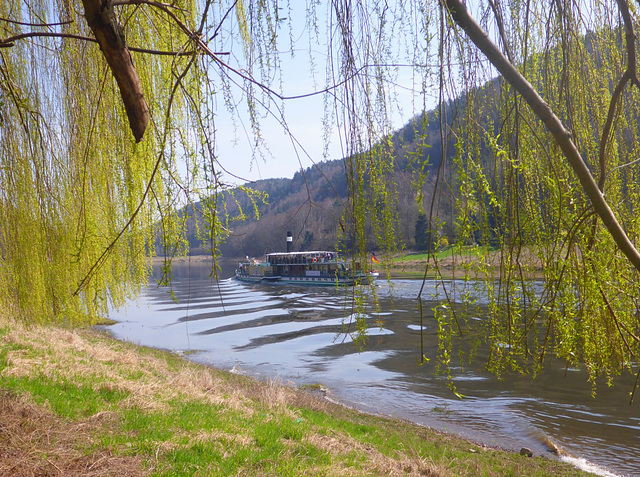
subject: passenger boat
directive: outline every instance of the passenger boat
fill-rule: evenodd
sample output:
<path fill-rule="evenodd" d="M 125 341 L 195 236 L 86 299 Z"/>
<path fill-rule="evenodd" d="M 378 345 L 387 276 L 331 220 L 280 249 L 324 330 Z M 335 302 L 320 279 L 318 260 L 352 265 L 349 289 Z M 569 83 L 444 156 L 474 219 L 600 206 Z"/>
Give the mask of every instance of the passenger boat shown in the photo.
<path fill-rule="evenodd" d="M 344 285 L 349 286 L 363 282 L 367 282 L 371 279 L 370 275 L 359 270 L 352 270 L 346 266 L 345 262 L 338 257 L 337 253 L 328 251 L 313 251 L 309 252 L 266 253 L 264 260 L 248 260 L 241 262 L 235 272 L 236 279 L 243 281 L 252 282 L 309 285 L 322 285 L 327 286 Z"/>

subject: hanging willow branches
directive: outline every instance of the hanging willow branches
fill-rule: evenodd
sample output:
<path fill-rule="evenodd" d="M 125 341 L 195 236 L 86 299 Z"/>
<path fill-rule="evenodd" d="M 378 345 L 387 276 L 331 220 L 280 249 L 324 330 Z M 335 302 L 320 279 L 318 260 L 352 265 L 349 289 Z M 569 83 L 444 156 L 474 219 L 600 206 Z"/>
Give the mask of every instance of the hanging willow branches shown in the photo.
<path fill-rule="evenodd" d="M 5 309 L 26 319 L 90 322 L 131 295 L 147 280 L 148 258 L 158 248 L 166 254 L 183 253 L 185 229 L 190 218 L 178 211 L 184 206 L 199 207 L 196 216 L 206 218 L 206 223 L 195 224 L 203 241 L 216 253 L 216 244 L 225 234 L 225 215 L 216 198 L 229 186 L 221 180 L 215 149 L 215 118 L 219 98 L 226 97 L 233 109 L 231 88 L 236 82 L 241 93 L 251 84 L 259 84 L 269 91 L 269 78 L 255 77 L 250 67 L 241 74 L 223 62 L 218 47 L 226 45 L 220 34 L 240 30 L 243 41 L 252 41 L 252 50 L 269 55 L 269 39 L 254 37 L 248 20 L 261 22 L 274 12 L 268 8 L 241 9 L 242 1 L 224 5 L 214 2 L 92 1 L 36 0 L 2 2 L 0 9 L 0 269 L 0 300 Z M 258 102 L 262 95 L 257 91 L 250 99 Z"/>
<path fill-rule="evenodd" d="M 482 305 L 482 331 L 473 331 L 491 348 L 490 368 L 498 373 L 513 370 L 535 373 L 550 355 L 587 367 L 593 380 L 633 368 L 640 351 L 640 256 L 636 248 L 640 230 L 640 127 L 640 85 L 636 64 L 639 18 L 626 0 L 587 3 L 489 0 L 468 7 L 458 0 L 358 1 L 306 2 L 303 9 L 289 1 L 180 1 L 169 4 L 148 0 L 70 2 L 66 0 L 9 0 L 0 4 L 0 302 L 23 316 L 87 321 L 134 293 L 147 272 L 145 257 L 156 250 L 182 252 L 188 217 L 176 211 L 199 204 L 205 222 L 196 225 L 214 252 L 227 232 L 222 192 L 227 190 L 217 158 L 216 122 L 221 108 L 236 113 L 241 102 L 249 113 L 247 127 L 257 148 L 265 144 L 260 119 L 273 116 L 288 133 L 286 109 L 297 98 L 322 93 L 325 97 L 325 137 L 335 130 L 343 147 L 350 197 L 340 224 L 340 240 L 363 257 L 372 245 L 394 248 L 399 207 L 395 182 L 399 145 L 392 136 L 397 116 L 418 113 L 411 134 L 415 158 L 417 193 L 432 250 L 447 242 L 459 251 L 474 247 L 484 251 L 472 260 L 461 252 L 453 258 L 466 280 L 453 289 L 447 281 L 441 283 L 452 306 L 435 306 L 446 361 L 452 337 L 471 330 L 460 310 Z M 316 91 L 292 95 L 282 89 L 281 49 L 296 50 L 292 24 L 302 14 L 313 68 L 318 59 L 316 48 L 324 47 L 325 84 Z M 422 154 L 427 147 L 437 148 L 439 157 Z M 411 93 L 410 114 L 401 95 Z M 437 125 L 437 137 L 429 133 L 429 121 Z M 436 255 L 429 265 L 440 272 Z"/>
<path fill-rule="evenodd" d="M 442 4 L 448 18 L 462 28 L 463 33 L 450 24 L 446 30 L 458 32 L 460 42 L 472 41 L 464 48 L 479 49 L 502 76 L 502 80 L 467 93 L 463 115 L 465 124 L 460 124 L 455 162 L 458 197 L 456 219 L 461 225 L 457 239 L 460 245 L 472 243 L 497 246 L 499 273 L 481 260 L 472 266 L 474 276 L 499 279 L 483 282 L 490 312 L 482 338 L 491 348 L 490 368 L 499 373 L 513 369 L 535 373 L 547 357 L 559 356 L 572 365 L 585 365 L 594 384 L 599 375 L 610 377 L 627 369 L 632 371 L 640 353 L 638 276 L 640 257 L 637 250 L 638 224 L 638 101 L 640 97 L 636 68 L 638 18 L 631 15 L 627 2 L 595 3 L 582 6 L 557 2 L 549 4 L 489 2 L 478 10 L 486 13 L 484 30 L 475 22 L 462 2 L 448 0 Z M 440 312 L 452 335 L 460 330 L 457 318 Z M 470 78 L 475 68 L 466 63 L 464 77 Z M 495 41 L 487 33 L 495 30 Z"/>

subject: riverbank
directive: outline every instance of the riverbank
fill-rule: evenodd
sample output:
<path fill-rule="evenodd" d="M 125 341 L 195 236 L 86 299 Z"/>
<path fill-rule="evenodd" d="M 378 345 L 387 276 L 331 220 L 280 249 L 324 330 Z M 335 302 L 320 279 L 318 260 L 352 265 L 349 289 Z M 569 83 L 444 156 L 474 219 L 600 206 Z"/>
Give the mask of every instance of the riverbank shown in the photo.
<path fill-rule="evenodd" d="M 501 251 L 478 246 L 457 247 L 452 246 L 437 252 L 434 256 L 426 253 L 406 251 L 389 258 L 378 265 L 370 264 L 373 268 L 380 268 L 380 277 L 384 278 L 388 274 L 392 278 L 398 278 L 421 279 L 425 276 L 430 279 L 439 277 L 447 279 L 464 278 L 476 278 L 486 274 L 499 275 L 502 264 Z M 521 268 L 518 273 L 530 279 L 538 279 L 543 276 L 541 261 L 528 250 L 522 250 L 518 258 Z M 178 264 L 187 262 L 196 263 L 212 263 L 212 257 L 208 255 L 191 255 L 171 258 L 173 263 Z M 221 257 L 219 265 L 232 270 L 242 258 Z M 156 266 L 163 263 L 164 257 L 153 257 L 150 262 Z M 226 275 L 230 275 L 228 269 Z"/>
<path fill-rule="evenodd" d="M 391 277 L 406 278 L 423 278 L 426 272 L 427 278 L 442 277 L 447 279 L 468 277 L 474 278 L 488 274 L 495 276 L 499 276 L 503 262 L 501 251 L 477 246 L 469 246 L 467 247 L 450 247 L 433 255 L 416 252 L 409 252 L 395 256 L 390 261 L 389 269 Z M 539 278 L 543 277 L 542 263 L 539 257 L 535 256 L 529 249 L 523 249 L 518 256 L 518 263 L 520 267 L 518 274 L 530 278 Z"/>
<path fill-rule="evenodd" d="M 0 321 L 0 475 L 416 475 L 586 475 L 570 465 L 539 456 L 529 457 L 490 448 L 404 422 L 362 414 L 328 402 L 312 389 L 298 389 L 272 382 L 263 382 L 196 364 L 175 355 L 114 340 L 106 334 L 90 329 L 68 329 L 50 326 L 25 326 L 5 319 Z"/>

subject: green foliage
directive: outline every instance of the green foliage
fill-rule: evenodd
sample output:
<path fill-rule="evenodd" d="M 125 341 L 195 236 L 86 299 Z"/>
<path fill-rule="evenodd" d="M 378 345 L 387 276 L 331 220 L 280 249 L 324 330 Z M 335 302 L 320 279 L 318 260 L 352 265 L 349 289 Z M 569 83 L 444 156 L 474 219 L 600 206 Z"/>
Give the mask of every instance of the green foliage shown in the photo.
<path fill-rule="evenodd" d="M 2 40 L 22 34 L 34 37 L 16 40 L 0 50 L 0 208 L 0 303 L 4 309 L 29 321 L 57 320 L 75 324 L 93 323 L 108 310 L 136 294 L 149 277 L 149 259 L 159 249 L 165 260 L 165 276 L 169 278 L 171 257 L 187 252 L 186 234 L 192 226 L 214 256 L 228 232 L 224 203 L 217 200 L 229 186 L 221 180 L 215 156 L 215 98 L 218 90 L 230 99 L 225 81 L 213 81 L 217 58 L 201 54 L 204 48 L 197 38 L 214 33 L 227 12 L 223 7 L 183 0 L 169 6 L 120 4 L 115 8 L 152 117 L 143 141 L 137 144 L 131 135 L 120 91 L 98 45 L 77 37 L 93 37 L 80 7 L 69 1 L 37 0 L 22 2 L 10 0 L 0 5 L 0 36 Z M 244 9 L 241 1 L 236 8 L 245 40 L 252 36 L 246 17 L 250 12 L 255 20 L 269 15 L 268 9 Z M 177 214 L 182 205 L 202 203 L 200 214 Z M 43 24 L 49 24 L 54 36 L 41 36 Z M 270 45 L 255 41 L 247 46 L 258 45 L 264 52 Z"/>
<path fill-rule="evenodd" d="M 460 246 L 469 244 L 498 245 L 491 267 L 485 259 L 475 260 L 469 265 L 470 276 L 483 278 L 483 295 L 489 298 L 489 313 L 483 324 L 482 333 L 491 350 L 488 368 L 499 376 L 514 371 L 535 374 L 550 353 L 565 359 L 569 365 L 584 365 L 593 380 L 602 375 L 610 377 L 632 368 L 640 350 L 636 331 L 639 323 L 637 288 L 639 276 L 602 226 L 565 158 L 543 126 L 505 82 L 490 81 L 481 88 L 469 88 L 456 123 L 455 202 L 456 243 Z M 637 123 L 639 92 L 631 89 L 623 95 L 602 163 L 598 157 L 608 105 L 621 68 L 621 30 L 606 20 L 606 7 L 599 5 L 592 10 L 593 29 L 582 35 L 569 35 L 566 30 L 572 27 L 551 16 L 553 25 L 529 23 L 528 36 L 511 44 L 520 68 L 554 110 L 567 122 L 587 164 L 601 177 L 606 198 L 630 237 L 639 237 L 637 210 L 637 167 L 631 167 L 639 142 Z M 460 331 L 457 322 L 444 323 L 442 334 L 442 353 L 448 348 L 448 340 Z M 464 69 L 464 78 L 471 82 L 474 72 L 471 65 Z M 544 45 L 536 42 L 543 37 L 548 39 Z M 544 15 L 539 4 L 535 11 Z"/>
<path fill-rule="evenodd" d="M 549 353 L 586 367 L 593 379 L 632 369 L 640 351 L 639 273 L 628 262 L 602 224 L 559 146 L 515 90 L 483 65 L 474 46 L 449 23 L 444 3 L 404 2 L 331 3 L 327 39 L 326 138 L 334 122 L 344 148 L 344 179 L 333 188 L 347 191 L 347 200 L 323 190 L 306 193 L 310 212 L 319 200 L 340 217 L 336 242 L 358 264 L 366 264 L 374 247 L 386 258 L 399 248 L 399 215 L 413 225 L 421 211 L 420 226 L 404 234 L 429 251 L 435 268 L 441 258 L 432 252 L 450 245 L 454 259 L 467 247 L 498 250 L 472 260 L 453 261 L 468 281 L 481 278 L 489 312 L 483 323 L 484 338 L 492 351 L 489 368 L 499 374 L 515 371 L 535 374 Z M 8 0 L 0 3 L 0 242 L 0 303 L 4 312 L 32 320 L 89 323 L 137 292 L 148 276 L 148 256 L 160 250 L 169 277 L 171 256 L 187 252 L 190 229 L 215 258 L 233 220 L 261 214 L 267 197 L 248 190 L 241 201 L 221 174 L 216 159 L 216 112 L 221 105 L 237 111 L 236 84 L 247 107 L 254 151 L 268 151 L 260 122 L 265 110 L 285 126 L 283 96 L 271 87 L 279 82 L 279 38 L 290 5 L 279 2 L 234 2 L 230 8 L 217 2 L 117 3 L 117 17 L 132 54 L 152 119 L 143 142 L 134 143 L 118 88 L 97 44 L 77 38 L 92 36 L 80 9 L 70 0 Z M 637 72 L 629 82 L 620 81 L 636 48 L 620 24 L 622 1 L 562 6 L 541 2 L 499 4 L 480 13 L 511 61 L 563 121 L 627 236 L 634 243 L 640 235 L 639 98 Z M 406 83 L 422 92 L 421 109 L 431 91 L 437 92 L 437 111 L 419 114 L 401 134 L 393 135 L 393 116 L 400 111 L 389 85 Z M 450 340 L 464 329 L 452 303 L 459 300 L 470 306 L 465 293 L 438 309 L 442 366 L 448 366 Z M 234 39 L 240 39 L 246 67 L 232 68 L 217 55 Z M 415 187 L 413 218 L 396 192 L 403 172 Z M 357 296 L 351 311 L 359 337 L 366 337 L 366 315 Z M 305 10 L 311 37 L 319 37 L 317 3 Z M 309 226 L 299 226 L 300 241 L 310 245 L 315 239 Z M 399 73 L 403 64 L 413 67 L 411 80 Z M 625 28 L 637 31 L 637 19 L 632 18 Z M 303 172 L 293 180 L 309 186 Z"/>

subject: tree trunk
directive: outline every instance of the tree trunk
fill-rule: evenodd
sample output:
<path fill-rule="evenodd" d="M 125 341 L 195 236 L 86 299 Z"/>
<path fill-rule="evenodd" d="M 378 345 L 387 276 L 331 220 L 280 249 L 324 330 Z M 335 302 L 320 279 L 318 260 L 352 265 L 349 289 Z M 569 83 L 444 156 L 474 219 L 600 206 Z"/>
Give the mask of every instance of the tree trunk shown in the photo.
<path fill-rule="evenodd" d="M 106 60 L 117 82 L 129 121 L 130 127 L 137 143 L 142 140 L 149 120 L 149 111 L 143 93 L 139 77 L 133 63 L 131 55 L 126 46 L 124 36 L 115 16 L 111 0 L 82 0 L 85 11 L 85 17 L 98 42 Z"/>

